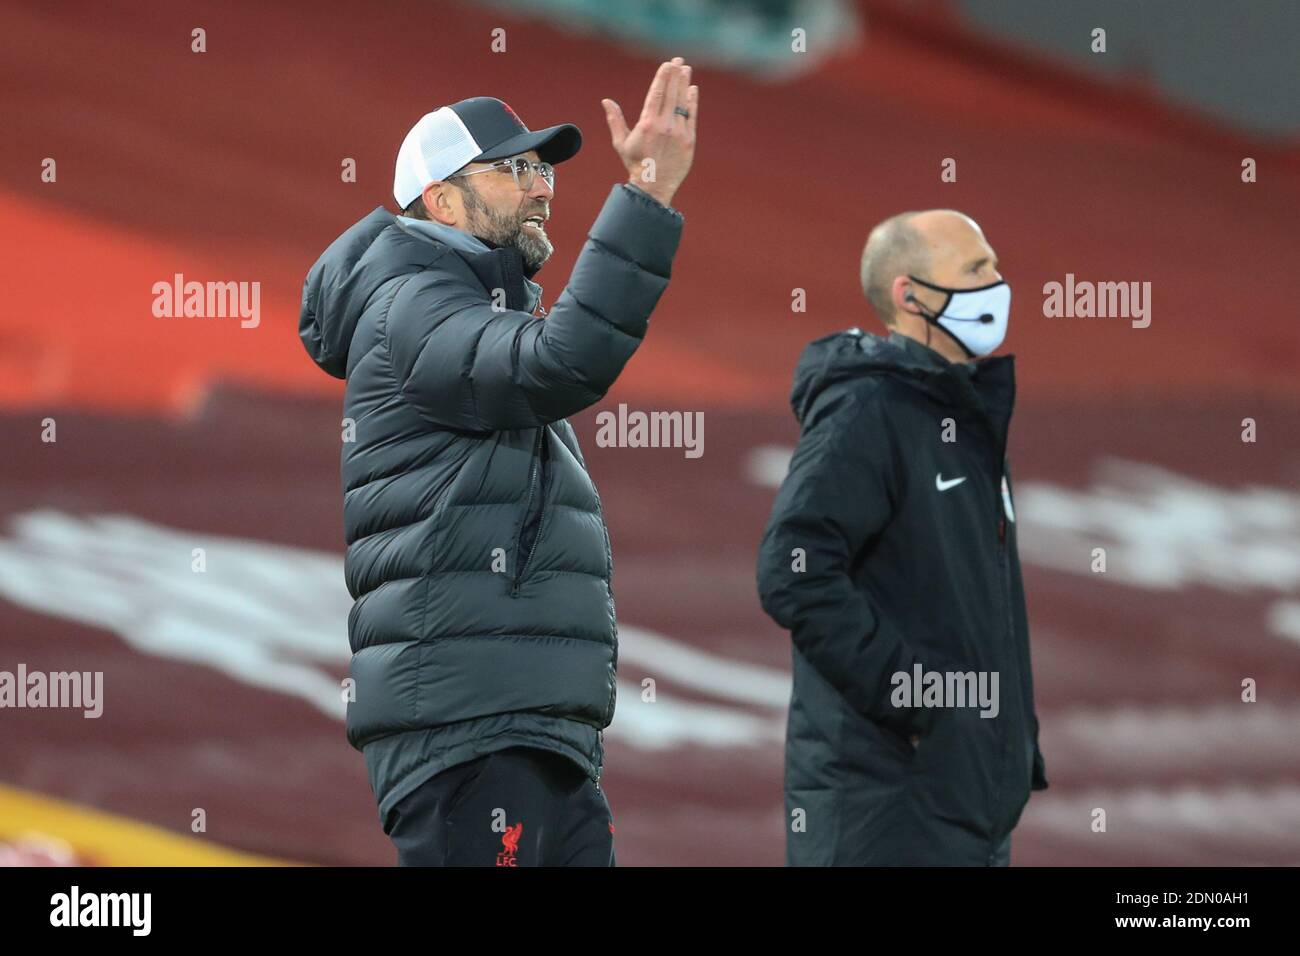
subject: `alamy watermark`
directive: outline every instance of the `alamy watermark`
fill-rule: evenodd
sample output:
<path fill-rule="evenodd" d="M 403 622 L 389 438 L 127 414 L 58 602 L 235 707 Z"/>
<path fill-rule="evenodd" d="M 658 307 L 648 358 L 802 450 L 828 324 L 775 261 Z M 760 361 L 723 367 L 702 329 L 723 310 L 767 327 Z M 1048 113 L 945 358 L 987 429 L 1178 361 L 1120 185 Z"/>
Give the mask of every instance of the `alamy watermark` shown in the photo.
<path fill-rule="evenodd" d="M 1133 328 L 1147 328 L 1151 323 L 1151 281 L 1094 282 L 1085 280 L 1076 280 L 1073 273 L 1066 273 L 1065 282 L 1048 282 L 1043 287 L 1044 300 L 1043 315 L 1050 318 L 1068 317 L 1091 318 L 1129 318 Z"/>
<path fill-rule="evenodd" d="M 24 663 L 19 663 L 16 672 L 0 670 L 0 708 L 35 708 L 82 709 L 84 718 L 95 719 L 103 714 L 103 672 L 75 672 L 61 671 L 53 672 L 29 671 Z"/>
<path fill-rule="evenodd" d="M 72 885 L 68 892 L 55 894 L 50 898 L 51 910 L 49 920 L 52 927 L 115 927 L 130 928 L 133 936 L 148 936 L 151 931 L 151 910 L 152 894 L 148 892 L 82 892 L 78 885 Z"/>
<path fill-rule="evenodd" d="M 260 323 L 260 281 L 210 281 L 206 282 L 186 281 L 182 273 L 175 273 L 171 283 L 164 281 L 155 282 L 152 287 L 154 298 L 152 312 L 155 317 L 186 317 L 215 318 L 238 317 L 242 328 L 256 328 Z"/>
<path fill-rule="evenodd" d="M 898 671 L 891 676 L 891 703 L 895 708 L 914 707 L 954 708 L 979 707 L 981 718 L 995 718 L 999 712 L 999 671 L 926 671 L 919 662 L 913 665 L 912 672 Z"/>
<path fill-rule="evenodd" d="M 619 403 L 617 413 L 607 410 L 599 412 L 596 417 L 598 428 L 595 443 L 600 447 L 638 448 L 643 447 L 683 448 L 685 458 L 700 458 L 704 452 L 704 431 L 703 412 L 657 411 L 652 412 L 630 411 L 625 403 Z"/>

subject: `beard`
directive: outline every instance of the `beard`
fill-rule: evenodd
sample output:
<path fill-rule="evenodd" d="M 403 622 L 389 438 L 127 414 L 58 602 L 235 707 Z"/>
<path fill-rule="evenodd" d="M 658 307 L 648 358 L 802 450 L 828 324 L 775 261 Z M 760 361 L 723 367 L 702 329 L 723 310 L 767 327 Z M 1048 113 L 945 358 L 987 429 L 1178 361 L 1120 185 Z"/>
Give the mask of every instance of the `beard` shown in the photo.
<path fill-rule="evenodd" d="M 528 269 L 533 272 L 538 271 L 554 252 L 553 245 L 542 230 L 532 231 L 525 228 L 520 217 L 521 211 L 504 212 L 491 209 L 472 188 L 463 188 L 462 192 L 466 206 L 468 231 L 485 242 L 497 247 L 512 247 L 519 250 Z M 522 214 L 526 216 L 538 213 L 545 215 L 544 209 L 534 209 Z"/>

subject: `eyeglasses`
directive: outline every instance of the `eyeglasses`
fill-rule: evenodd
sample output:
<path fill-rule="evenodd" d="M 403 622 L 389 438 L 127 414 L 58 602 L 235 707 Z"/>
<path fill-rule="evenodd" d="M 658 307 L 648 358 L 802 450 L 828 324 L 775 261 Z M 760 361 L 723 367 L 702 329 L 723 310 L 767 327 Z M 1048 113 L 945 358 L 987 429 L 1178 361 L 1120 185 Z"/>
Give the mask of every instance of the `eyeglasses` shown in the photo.
<path fill-rule="evenodd" d="M 528 191 L 534 183 L 536 174 L 539 173 L 553 193 L 555 186 L 555 170 L 551 164 L 544 162 L 533 163 L 523 156 L 517 156 L 491 163 L 487 168 L 447 176 L 448 179 L 469 176 L 509 168 L 518 187 L 524 191 Z"/>

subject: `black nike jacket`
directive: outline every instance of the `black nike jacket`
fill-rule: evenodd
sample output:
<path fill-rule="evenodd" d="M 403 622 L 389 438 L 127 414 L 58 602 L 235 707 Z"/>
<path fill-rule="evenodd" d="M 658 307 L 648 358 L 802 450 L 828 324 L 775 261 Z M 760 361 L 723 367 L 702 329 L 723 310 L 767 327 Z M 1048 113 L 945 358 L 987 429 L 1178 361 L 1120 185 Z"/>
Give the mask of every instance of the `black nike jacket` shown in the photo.
<path fill-rule="evenodd" d="M 1017 823 L 1031 790 L 1047 788 L 1034 705 L 1027 618 L 1005 444 L 1015 398 L 1013 357 L 997 357 L 971 365 L 947 363 L 939 354 L 897 333 L 886 339 L 852 330 L 816 340 L 806 348 L 796 371 L 791 402 L 803 431 L 760 545 L 758 583 L 763 608 L 793 636 L 793 683 L 786 747 L 787 862 L 792 865 L 988 865 Z M 901 697 L 899 674 L 915 675 L 936 672 L 950 692 L 997 676 L 996 717 L 972 695 L 959 707 L 952 697 Z"/>

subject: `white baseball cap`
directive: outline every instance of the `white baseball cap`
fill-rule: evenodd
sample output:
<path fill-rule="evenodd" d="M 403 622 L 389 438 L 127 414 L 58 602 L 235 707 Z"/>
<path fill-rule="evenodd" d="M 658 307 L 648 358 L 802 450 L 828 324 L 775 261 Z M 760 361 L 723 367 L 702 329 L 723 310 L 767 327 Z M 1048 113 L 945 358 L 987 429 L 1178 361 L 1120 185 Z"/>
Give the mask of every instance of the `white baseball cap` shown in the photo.
<path fill-rule="evenodd" d="M 397 155 L 393 193 L 399 208 L 404 209 L 420 195 L 428 183 L 444 179 L 470 162 L 500 159 L 536 149 L 541 160 L 553 165 L 571 158 L 581 148 L 581 131 L 573 124 L 563 124 L 532 132 L 505 102 L 491 97 L 473 97 L 438 109 L 423 116 L 406 135 Z"/>

